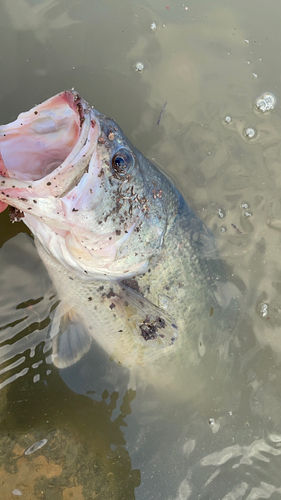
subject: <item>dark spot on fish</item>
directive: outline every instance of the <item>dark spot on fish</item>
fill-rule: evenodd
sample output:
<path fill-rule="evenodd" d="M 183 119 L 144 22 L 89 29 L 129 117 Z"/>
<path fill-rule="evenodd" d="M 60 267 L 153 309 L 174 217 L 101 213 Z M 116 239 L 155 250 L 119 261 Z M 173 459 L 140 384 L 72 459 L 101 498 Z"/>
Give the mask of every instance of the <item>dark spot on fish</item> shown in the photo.
<path fill-rule="evenodd" d="M 116 235 L 120 235 L 121 233 L 121 231 L 117 229 L 116 231 Z"/>
<path fill-rule="evenodd" d="M 14 207 L 9 206 L 9 215 L 10 221 L 14 223 L 14 222 L 18 222 L 20 219 L 24 218 L 24 212 L 21 211 Z"/>
<path fill-rule="evenodd" d="M 27 210 L 32 210 L 32 208 L 30 207 L 28 207 Z"/>
<path fill-rule="evenodd" d="M 127 301 L 125 301 L 124 304 L 126 307 L 129 305 Z"/>
<path fill-rule="evenodd" d="M 77 109 L 80 119 L 80 126 L 81 128 L 85 119 L 83 115 L 83 108 L 80 102 L 78 102 L 77 105 Z"/>
<path fill-rule="evenodd" d="M 71 280 L 75 279 L 69 276 L 69 279 Z"/>
<path fill-rule="evenodd" d="M 92 301 L 92 297 L 88 297 L 88 301 Z"/>
<path fill-rule="evenodd" d="M 17 198 L 20 200 L 25 202 L 29 201 L 25 198 Z"/>
<path fill-rule="evenodd" d="M 51 182 L 47 182 L 47 186 L 50 186 L 51 184 Z"/>
<path fill-rule="evenodd" d="M 106 293 L 106 297 L 109 298 L 117 296 L 116 295 L 113 291 L 112 287 L 107 295 Z"/>
<path fill-rule="evenodd" d="M 38 202 L 35 200 L 32 201 L 36 204 Z"/>
<path fill-rule="evenodd" d="M 89 273 L 85 270 L 84 269 L 84 273 L 88 274 Z"/>
<path fill-rule="evenodd" d="M 153 340 L 157 339 L 158 335 L 157 332 L 157 328 L 155 325 L 146 323 L 144 323 L 140 325 L 141 335 L 144 339 L 146 341 Z"/>
<path fill-rule="evenodd" d="M 125 279 L 121 281 L 124 285 L 138 292 L 140 291 L 138 282 L 136 280 L 132 278 L 133 279 Z"/>
<path fill-rule="evenodd" d="M 100 286 L 98 289 L 98 291 L 100 291 L 104 290 L 104 286 Z"/>
<path fill-rule="evenodd" d="M 119 330 L 118 333 L 124 332 L 123 331 L 123 330 Z"/>
<path fill-rule="evenodd" d="M 73 208 L 72 211 L 73 212 L 78 212 L 78 209 Z"/>
<path fill-rule="evenodd" d="M 170 345 L 174 345 L 174 344 L 176 340 L 173 336 L 171 339 Z"/>
<path fill-rule="evenodd" d="M 214 309 L 211 305 L 210 312 L 210 316 L 211 318 L 214 312 Z"/>
<path fill-rule="evenodd" d="M 175 324 L 171 324 L 171 325 L 174 329 L 178 329 L 177 325 Z"/>
<path fill-rule="evenodd" d="M 158 317 L 157 316 L 156 320 L 158 328 L 165 328 L 166 324 L 164 318 Z"/>
<path fill-rule="evenodd" d="M 110 306 L 109 306 L 111 310 L 115 308 L 117 306 L 113 303 L 111 303 Z"/>

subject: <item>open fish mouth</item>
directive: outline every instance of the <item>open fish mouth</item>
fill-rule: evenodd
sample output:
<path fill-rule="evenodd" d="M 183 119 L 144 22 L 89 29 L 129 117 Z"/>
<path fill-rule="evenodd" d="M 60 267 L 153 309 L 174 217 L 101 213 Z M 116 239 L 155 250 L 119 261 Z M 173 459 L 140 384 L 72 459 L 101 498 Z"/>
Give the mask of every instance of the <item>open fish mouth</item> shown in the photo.
<path fill-rule="evenodd" d="M 51 98 L 27 112 L 21 113 L 14 122 L 0 127 L 0 212 L 10 205 L 10 215 L 12 222 L 24 218 L 24 222 L 47 252 L 67 269 L 83 279 L 119 279 L 141 273 L 148 269 L 150 258 L 160 251 L 166 227 L 166 205 L 160 186 L 167 183 L 153 165 L 134 148 L 115 122 L 93 108 L 74 90 L 67 90 Z"/>
<path fill-rule="evenodd" d="M 26 211 L 26 201 L 35 196 L 46 197 L 51 196 L 60 197 L 67 193 L 81 178 L 87 164 L 87 159 L 91 157 L 95 148 L 100 131 L 99 125 L 95 119 L 87 102 L 74 90 L 67 90 L 36 106 L 27 112 L 21 113 L 15 121 L 0 127 L 0 170 L 1 200 L 0 211 L 4 210 L 8 204 Z"/>

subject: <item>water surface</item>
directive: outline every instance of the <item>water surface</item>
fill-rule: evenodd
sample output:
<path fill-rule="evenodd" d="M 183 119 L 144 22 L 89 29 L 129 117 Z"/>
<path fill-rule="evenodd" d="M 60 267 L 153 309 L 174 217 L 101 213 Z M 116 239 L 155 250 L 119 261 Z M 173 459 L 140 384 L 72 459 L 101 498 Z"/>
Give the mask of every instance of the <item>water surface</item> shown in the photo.
<path fill-rule="evenodd" d="M 10 0 L 0 3 L 1 72 L 0 77 L 1 123 L 9 122 L 23 111 L 64 89 L 73 87 L 100 111 L 115 119 L 133 143 L 171 177 L 193 209 L 213 231 L 229 277 L 241 292 L 240 317 L 231 339 L 226 366 L 231 368 L 226 372 L 214 365 L 212 377 L 188 383 L 186 402 L 160 401 L 151 387 L 144 391 L 127 390 L 128 376 L 111 363 L 99 349 L 93 349 L 74 367 L 60 372 L 50 364 L 51 346 L 46 337 L 57 303 L 56 294 L 23 223 L 11 224 L 6 210 L 0 217 L 0 336 L 1 389 L 0 396 L 0 477 L 4 484 L 3 498 L 52 499 L 157 499 L 252 500 L 262 498 L 281 498 L 281 383 L 280 358 L 281 294 L 280 239 L 281 224 L 280 195 L 281 180 L 280 157 L 281 116 L 280 109 L 280 2 L 255 0 L 230 2 L 198 0 L 183 1 L 75 0 Z M 254 108 L 255 100 L 265 92 L 271 92 L 277 100 L 274 109 L 264 113 Z M 143 64 L 143 72 L 134 70 L 137 63 Z M 254 137 L 249 137 L 248 128 L 254 129 Z M 29 455 L 24 452 L 37 442 Z"/>

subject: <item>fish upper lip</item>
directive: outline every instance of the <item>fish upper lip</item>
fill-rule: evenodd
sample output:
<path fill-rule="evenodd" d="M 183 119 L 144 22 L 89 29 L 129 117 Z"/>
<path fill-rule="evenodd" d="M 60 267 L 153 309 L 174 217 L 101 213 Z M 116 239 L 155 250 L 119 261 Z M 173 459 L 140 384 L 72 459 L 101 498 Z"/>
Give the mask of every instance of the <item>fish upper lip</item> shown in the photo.
<path fill-rule="evenodd" d="M 3 197 L 6 190 L 16 189 L 27 190 L 33 195 L 61 197 L 66 194 L 81 177 L 96 146 L 100 127 L 96 116 L 92 117 L 91 106 L 73 89 L 60 93 L 28 111 L 22 114 L 13 122 L 0 128 L 0 181 Z M 13 193 L 9 193 L 8 198 L 13 198 Z M 38 158 L 34 153 L 37 147 Z M 44 146 L 40 149 L 40 140 Z M 11 199 L 7 199 L 6 203 L 11 203 Z M 63 143 L 61 152 L 59 145 Z M 42 158 L 43 166 L 39 164 Z M 54 168 L 50 169 L 53 161 Z M 51 130 L 56 126 L 57 130 Z M 53 155 L 57 154 L 57 158 Z"/>

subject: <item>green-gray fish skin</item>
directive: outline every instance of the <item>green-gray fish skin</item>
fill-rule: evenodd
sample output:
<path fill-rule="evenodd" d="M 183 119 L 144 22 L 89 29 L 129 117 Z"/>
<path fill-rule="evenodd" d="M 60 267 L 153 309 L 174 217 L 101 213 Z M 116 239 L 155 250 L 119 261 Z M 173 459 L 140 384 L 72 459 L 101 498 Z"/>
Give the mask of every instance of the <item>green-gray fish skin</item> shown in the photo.
<path fill-rule="evenodd" d="M 175 387 L 179 371 L 195 367 L 217 339 L 219 333 L 223 332 L 216 351 L 217 355 L 227 348 L 230 324 L 226 313 L 234 299 L 226 286 L 212 235 L 205 225 L 191 210 L 169 179 L 132 145 L 115 122 L 94 109 L 74 89 L 61 93 L 19 116 L 14 122 L 0 127 L 0 171 L 1 177 L 0 210 L 11 207 L 11 217 L 15 220 L 22 219 L 33 234 L 38 251 L 56 288 L 61 301 L 57 309 L 51 331 L 53 342 L 53 362 L 62 369 L 78 361 L 89 349 L 93 339 L 119 364 L 130 370 L 132 386 L 139 379 L 165 389 Z"/>

